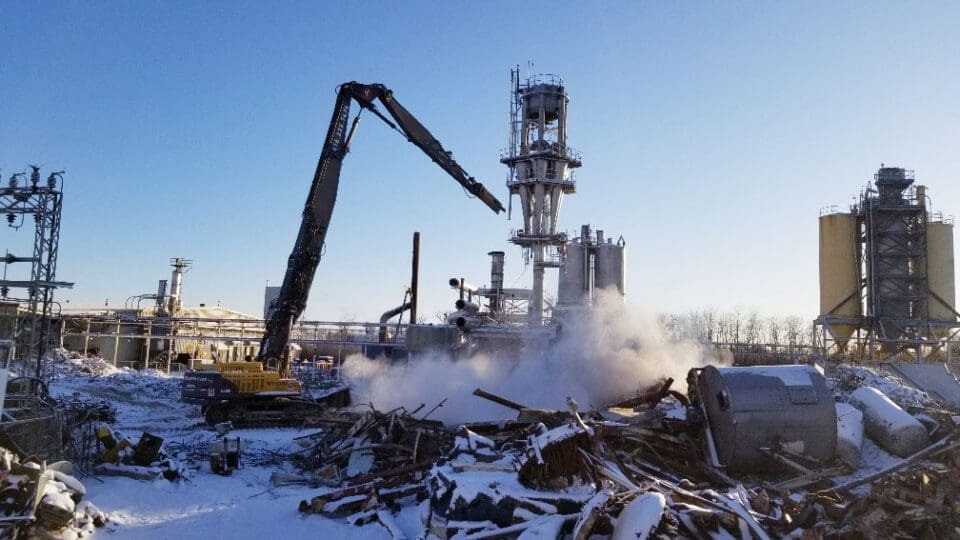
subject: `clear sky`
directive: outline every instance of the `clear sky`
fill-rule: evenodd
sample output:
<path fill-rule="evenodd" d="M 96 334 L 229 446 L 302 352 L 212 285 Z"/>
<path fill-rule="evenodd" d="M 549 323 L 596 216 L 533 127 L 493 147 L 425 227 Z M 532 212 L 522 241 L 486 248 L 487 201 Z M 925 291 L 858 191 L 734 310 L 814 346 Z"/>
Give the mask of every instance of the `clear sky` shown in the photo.
<path fill-rule="evenodd" d="M 336 84 L 346 81 L 383 82 L 454 153 L 460 164 L 506 202 L 505 170 L 497 152 L 507 144 L 509 69 L 561 74 L 570 95 L 569 143 L 584 154 L 576 194 L 566 199 L 559 220 L 569 232 L 588 222 L 628 241 L 628 301 L 658 311 L 733 308 L 813 318 L 817 310 L 817 216 L 821 206 L 848 204 L 882 163 L 914 169 L 940 211 L 960 214 L 960 31 L 960 4 L 949 2 L 44 2 L 0 0 L 0 167 L 4 178 L 32 163 L 67 172 L 58 278 L 78 284 L 58 297 L 78 304 L 121 304 L 127 296 L 155 290 L 156 280 L 169 277 L 168 258 L 180 256 L 196 261 L 185 281 L 185 300 L 260 313 L 264 282 L 280 283 L 331 112 Z M 473 200 L 413 146 L 367 114 L 343 168 L 338 202 L 306 315 L 307 319 L 370 318 L 399 303 L 408 280 L 411 233 L 422 234 L 422 312 L 430 319 L 454 301 L 444 282 L 455 274 L 485 284 L 489 274 L 487 251 L 507 251 L 507 286 L 526 286 L 530 278 L 517 249 L 505 240 L 517 225 Z M 30 235 L 2 227 L 0 247 L 23 252 Z"/>

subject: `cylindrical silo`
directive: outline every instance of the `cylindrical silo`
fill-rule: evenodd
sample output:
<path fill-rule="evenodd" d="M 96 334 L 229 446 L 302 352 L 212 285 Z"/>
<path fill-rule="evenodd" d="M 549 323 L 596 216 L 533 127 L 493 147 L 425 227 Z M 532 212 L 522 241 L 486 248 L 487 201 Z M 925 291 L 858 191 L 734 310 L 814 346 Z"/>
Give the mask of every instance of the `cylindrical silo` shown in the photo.
<path fill-rule="evenodd" d="M 931 294 L 928 301 L 929 319 L 933 321 L 956 321 L 953 311 L 956 305 L 954 251 L 953 234 L 953 224 L 944 222 L 928 222 L 927 227 L 927 272 L 928 288 Z M 944 301 L 942 302 L 933 296 L 935 295 Z"/>
<path fill-rule="evenodd" d="M 566 247 L 566 263 L 559 271 L 557 301 L 560 306 L 582 305 L 586 302 L 588 285 L 587 281 L 586 254 L 586 245 L 579 242 L 569 242 Z"/>
<path fill-rule="evenodd" d="M 610 243 L 596 245 L 594 249 L 595 257 L 595 269 L 594 284 L 596 289 L 600 290 L 615 287 L 620 294 L 624 295 L 624 281 L 625 267 L 624 246 Z"/>
<path fill-rule="evenodd" d="M 821 216 L 819 220 L 819 268 L 820 290 L 820 316 L 854 318 L 861 316 L 859 289 L 859 277 L 857 267 L 857 223 L 855 215 L 848 213 L 839 213 Z M 856 324 L 830 324 L 828 328 L 832 336 L 843 346 L 856 329 Z"/>

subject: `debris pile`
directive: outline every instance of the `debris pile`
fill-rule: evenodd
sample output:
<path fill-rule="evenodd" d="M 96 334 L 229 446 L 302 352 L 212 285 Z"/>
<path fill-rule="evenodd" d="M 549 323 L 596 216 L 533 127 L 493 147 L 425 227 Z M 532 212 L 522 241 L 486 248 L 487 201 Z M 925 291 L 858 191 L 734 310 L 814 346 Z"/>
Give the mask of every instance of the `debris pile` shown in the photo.
<path fill-rule="evenodd" d="M 396 484 L 427 469 L 450 448 L 453 438 L 441 422 L 426 419 L 430 411 L 418 418 L 414 416 L 421 411 L 423 405 L 412 411 L 400 408 L 384 413 L 374 409 L 355 411 L 328 411 L 317 422 L 325 428 L 321 431 L 301 437 L 296 440 L 305 449 L 298 454 L 297 462 L 304 468 L 313 472 L 312 477 L 304 482 L 338 486 L 345 481 L 349 490 L 356 490 L 373 480 L 378 484 Z"/>
<path fill-rule="evenodd" d="M 154 480 L 162 477 L 171 481 L 180 479 L 188 474 L 188 467 L 162 452 L 163 439 L 144 431 L 136 443 L 115 433 L 107 424 L 100 424 L 96 431 L 101 453 L 98 462 L 93 468 L 93 474 L 97 476 L 122 476 L 138 480 Z"/>
<path fill-rule="evenodd" d="M 0 511 L 3 515 L 0 519 L 0 536 L 8 538 L 24 534 L 33 537 L 68 537 L 79 538 L 93 535 L 94 528 L 104 526 L 108 521 L 107 516 L 91 503 L 83 500 L 86 491 L 82 483 L 72 475 L 72 465 L 68 462 L 58 462 L 47 466 L 32 462 L 21 462 L 17 456 L 8 450 L 0 448 Z"/>
<path fill-rule="evenodd" d="M 342 518 L 353 524 L 379 523 L 392 537 L 402 537 L 395 521 L 402 506 L 417 505 L 423 530 L 440 538 L 568 537 L 580 540 L 598 535 L 614 538 L 770 538 L 774 537 L 847 538 L 895 535 L 945 537 L 960 531 L 960 452 L 955 419 L 922 394 L 857 369 L 837 371 L 858 376 L 832 379 L 838 400 L 838 457 L 827 462 L 811 458 L 789 445 L 761 449 L 782 466 L 773 474 L 744 473 L 735 478 L 708 463 L 703 437 L 703 417 L 684 395 L 670 389 L 672 380 L 664 380 L 636 397 L 621 399 L 603 411 L 580 412 L 578 404 L 569 398 L 567 411 L 533 409 L 480 390 L 474 394 L 518 411 L 517 421 L 467 424 L 445 431 L 431 428 L 431 442 L 453 439 L 451 445 L 434 444 L 442 453 L 420 453 L 420 460 L 411 455 L 410 440 L 397 436 L 390 426 L 411 416 L 400 410 L 385 414 L 372 411 L 342 419 L 342 426 L 325 431 L 312 470 L 324 472 L 324 481 L 313 481 L 324 492 L 300 503 L 300 511 Z M 871 395 L 908 416 L 886 427 L 918 424 L 923 430 L 924 445 L 902 458 L 887 455 L 893 464 L 877 470 L 873 463 L 861 463 L 861 445 L 882 444 L 866 407 L 852 395 Z M 906 411 L 864 380 L 877 383 L 909 406 Z"/>
<path fill-rule="evenodd" d="M 94 356 L 84 356 L 78 353 L 67 351 L 63 349 L 56 349 L 49 354 L 43 364 L 44 372 L 44 380 L 50 380 L 64 377 L 81 375 L 104 376 L 120 373 L 124 371 L 102 358 Z"/>
<path fill-rule="evenodd" d="M 512 419 L 448 426 L 431 419 L 440 405 L 382 411 L 368 405 L 320 411 L 306 428 L 244 428 L 222 423 L 209 430 L 195 410 L 174 402 L 176 379 L 127 371 L 104 375 L 69 375 L 58 387 L 57 405 L 71 433 L 70 445 L 85 451 L 73 453 L 78 474 L 102 475 L 108 485 L 130 485 L 129 480 L 106 478 L 116 474 L 138 479 L 177 478 L 191 471 L 188 481 L 174 487 L 178 495 L 227 485 L 258 489 L 267 469 L 271 485 L 251 497 L 281 489 L 295 495 L 301 512 L 332 518 L 295 520 L 299 526 L 315 527 L 319 535 L 333 527 L 369 526 L 393 538 L 420 536 L 479 538 L 766 538 L 951 537 L 960 528 L 960 445 L 956 412 L 896 379 L 864 367 L 838 366 L 827 377 L 812 368 L 754 366 L 745 374 L 770 378 L 766 398 L 750 388 L 691 386 L 682 392 L 667 378 L 633 395 L 623 395 L 605 406 L 585 408 L 569 397 L 562 409 L 537 409 L 479 389 L 473 394 L 515 412 Z M 750 412 L 741 397 L 746 390 L 781 437 L 753 445 L 751 437 L 710 439 L 714 420 L 702 399 L 733 413 Z M 802 414 L 778 414 L 777 406 L 815 404 L 836 442 L 835 452 L 813 455 L 812 444 L 829 448 L 811 431 L 795 436 Z M 766 460 L 763 467 L 732 468 L 717 447 L 736 444 Z M 67 514 L 53 496 L 34 520 L 61 524 Z M 202 474 L 231 475 L 204 486 L 212 478 L 191 474 L 198 467 Z M 209 508 L 242 503 L 211 502 Z M 139 436 L 127 439 L 113 427 Z M 113 523 L 126 519 L 119 511 Z"/>

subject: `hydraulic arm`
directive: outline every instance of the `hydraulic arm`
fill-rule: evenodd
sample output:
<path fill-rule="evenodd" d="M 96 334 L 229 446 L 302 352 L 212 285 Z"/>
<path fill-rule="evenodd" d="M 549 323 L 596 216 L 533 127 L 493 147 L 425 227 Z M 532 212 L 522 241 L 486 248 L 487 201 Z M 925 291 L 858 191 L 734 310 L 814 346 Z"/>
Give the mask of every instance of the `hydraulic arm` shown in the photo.
<path fill-rule="evenodd" d="M 335 107 L 304 209 L 302 222 L 288 264 L 279 295 L 272 305 L 258 357 L 262 361 L 277 360 L 278 371 L 285 376 L 288 368 L 287 353 L 292 325 L 303 312 L 319 261 L 335 203 L 343 158 L 349 150 L 350 141 L 359 122 L 359 114 L 350 124 L 349 119 L 351 102 L 356 101 L 363 110 L 369 110 L 393 128 L 399 131 L 451 176 L 469 193 L 483 202 L 497 214 L 505 208 L 481 183 L 469 176 L 428 130 L 394 99 L 392 91 L 380 84 L 369 85 L 350 82 L 339 86 Z M 382 104 L 390 118 L 381 113 L 376 106 L 376 100 Z"/>

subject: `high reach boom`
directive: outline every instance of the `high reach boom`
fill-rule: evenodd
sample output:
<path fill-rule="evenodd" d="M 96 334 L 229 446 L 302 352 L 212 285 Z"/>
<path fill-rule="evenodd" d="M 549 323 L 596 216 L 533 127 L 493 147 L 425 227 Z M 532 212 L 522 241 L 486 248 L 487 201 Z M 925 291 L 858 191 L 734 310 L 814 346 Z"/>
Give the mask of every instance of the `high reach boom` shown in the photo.
<path fill-rule="evenodd" d="M 368 110 L 401 133 L 451 176 L 469 193 L 480 200 L 497 214 L 506 208 L 479 182 L 469 176 L 428 130 L 394 99 L 392 91 L 381 84 L 365 84 L 350 82 L 339 86 L 335 107 L 310 190 L 305 204 L 301 226 L 291 255 L 279 295 L 271 307 L 258 357 L 262 361 L 276 360 L 278 371 L 285 376 L 288 369 L 288 347 L 292 325 L 305 309 L 310 287 L 319 261 L 335 203 L 342 163 L 360 119 L 359 112 L 348 128 L 351 102 L 356 101 L 362 110 Z M 377 109 L 376 100 L 382 104 L 390 119 Z"/>

